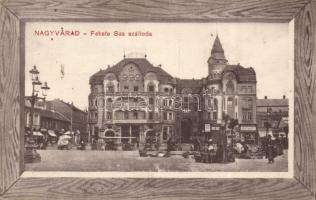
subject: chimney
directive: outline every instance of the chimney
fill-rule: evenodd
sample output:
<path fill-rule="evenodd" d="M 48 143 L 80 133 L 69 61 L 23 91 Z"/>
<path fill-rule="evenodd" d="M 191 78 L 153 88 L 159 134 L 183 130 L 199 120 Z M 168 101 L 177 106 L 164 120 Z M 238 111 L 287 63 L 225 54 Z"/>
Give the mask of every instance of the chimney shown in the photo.
<path fill-rule="evenodd" d="M 286 99 L 286 97 L 287 96 L 283 95 L 283 99 Z"/>
<path fill-rule="evenodd" d="M 264 96 L 264 99 L 268 99 L 268 97 L 266 96 Z"/>

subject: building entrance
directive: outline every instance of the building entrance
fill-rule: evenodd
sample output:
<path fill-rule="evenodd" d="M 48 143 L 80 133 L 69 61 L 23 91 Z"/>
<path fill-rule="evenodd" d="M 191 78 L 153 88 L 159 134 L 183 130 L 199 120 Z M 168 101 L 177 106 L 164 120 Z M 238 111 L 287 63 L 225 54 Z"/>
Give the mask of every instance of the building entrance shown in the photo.
<path fill-rule="evenodd" d="M 122 125 L 121 130 L 121 134 L 122 140 L 121 138 L 122 143 L 135 143 L 139 142 L 140 132 L 140 126 L 138 125 Z"/>
<path fill-rule="evenodd" d="M 181 122 L 181 143 L 188 143 L 192 142 L 190 140 L 192 133 L 192 123 L 190 119 L 183 119 Z"/>

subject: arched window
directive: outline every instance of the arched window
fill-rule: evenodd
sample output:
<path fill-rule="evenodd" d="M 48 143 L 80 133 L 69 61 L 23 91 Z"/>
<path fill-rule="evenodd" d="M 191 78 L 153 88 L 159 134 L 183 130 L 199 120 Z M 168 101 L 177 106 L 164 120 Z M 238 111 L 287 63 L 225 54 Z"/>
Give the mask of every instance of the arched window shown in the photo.
<path fill-rule="evenodd" d="M 169 106 L 172 106 L 172 100 L 170 98 L 169 102 Z"/>
<path fill-rule="evenodd" d="M 147 90 L 148 88 L 148 92 L 154 92 L 155 90 L 155 85 L 153 83 L 149 83 L 148 86 Z"/>
<path fill-rule="evenodd" d="M 113 92 L 115 91 L 114 84 L 110 82 L 111 83 L 108 83 L 106 88 L 106 92 L 111 93 L 115 93 Z"/>
<path fill-rule="evenodd" d="M 232 81 L 230 80 L 229 80 L 226 85 L 226 92 L 229 93 L 233 93 L 234 91 L 234 85 Z"/>

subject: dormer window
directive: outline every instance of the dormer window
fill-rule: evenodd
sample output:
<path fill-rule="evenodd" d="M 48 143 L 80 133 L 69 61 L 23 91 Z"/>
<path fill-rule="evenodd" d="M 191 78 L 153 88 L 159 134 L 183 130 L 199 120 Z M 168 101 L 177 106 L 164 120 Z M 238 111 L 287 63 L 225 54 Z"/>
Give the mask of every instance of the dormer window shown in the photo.
<path fill-rule="evenodd" d="M 168 88 L 164 88 L 164 92 L 167 93 L 169 92 L 169 89 Z"/>

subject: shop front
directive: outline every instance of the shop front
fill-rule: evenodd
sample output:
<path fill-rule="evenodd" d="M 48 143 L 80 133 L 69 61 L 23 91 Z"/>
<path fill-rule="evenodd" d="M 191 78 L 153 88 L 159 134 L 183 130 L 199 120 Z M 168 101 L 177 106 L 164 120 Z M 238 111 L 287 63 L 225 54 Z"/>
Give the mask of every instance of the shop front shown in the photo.
<path fill-rule="evenodd" d="M 257 125 L 255 124 L 241 124 L 240 127 L 240 140 L 245 143 L 248 144 L 253 144 L 258 145 L 259 143 L 259 134 L 257 129 Z"/>

